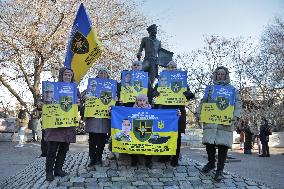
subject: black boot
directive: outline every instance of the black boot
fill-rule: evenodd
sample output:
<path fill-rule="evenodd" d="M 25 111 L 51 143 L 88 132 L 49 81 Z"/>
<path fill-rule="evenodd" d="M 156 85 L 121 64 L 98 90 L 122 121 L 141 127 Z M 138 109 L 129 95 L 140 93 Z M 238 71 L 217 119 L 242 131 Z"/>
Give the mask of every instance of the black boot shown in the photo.
<path fill-rule="evenodd" d="M 223 170 L 218 170 L 218 168 L 215 174 L 214 179 L 214 180 L 218 182 L 220 182 L 222 180 L 223 176 Z"/>
<path fill-rule="evenodd" d="M 129 155 L 131 156 L 131 166 L 137 166 L 138 162 L 139 158 L 138 160 L 138 155 L 134 154 Z"/>
<path fill-rule="evenodd" d="M 53 169 L 54 165 L 55 159 L 54 157 L 47 157 L 46 160 L 46 180 L 49 181 L 53 181 L 54 179 Z"/>
<path fill-rule="evenodd" d="M 213 163 L 208 162 L 201 170 L 203 173 L 207 173 L 214 169 L 215 169 L 215 164 Z"/>
<path fill-rule="evenodd" d="M 200 170 L 204 173 L 207 173 L 214 169 L 215 169 L 215 164 L 216 160 L 215 158 L 216 150 L 215 145 L 210 144 L 206 144 L 206 150 L 208 157 L 208 163 Z"/>
<path fill-rule="evenodd" d="M 59 146 L 59 147 L 56 159 L 54 170 L 54 175 L 57 176 L 63 177 L 67 175 L 67 172 L 63 171 L 62 168 L 63 167 L 66 155 L 67 152 L 69 148 L 69 144 L 67 143 L 61 143 Z"/>
<path fill-rule="evenodd" d="M 173 156 L 173 157 L 170 164 L 171 164 L 171 166 L 175 167 L 179 165 L 178 163 L 179 155 L 177 155 Z"/>
<path fill-rule="evenodd" d="M 150 169 L 152 168 L 152 157 L 148 155 L 146 155 L 145 158 L 145 166 Z"/>
<path fill-rule="evenodd" d="M 65 156 L 58 156 L 56 159 L 54 171 L 54 175 L 57 176 L 63 177 L 67 175 L 67 172 L 63 171 L 62 168 L 65 160 Z"/>

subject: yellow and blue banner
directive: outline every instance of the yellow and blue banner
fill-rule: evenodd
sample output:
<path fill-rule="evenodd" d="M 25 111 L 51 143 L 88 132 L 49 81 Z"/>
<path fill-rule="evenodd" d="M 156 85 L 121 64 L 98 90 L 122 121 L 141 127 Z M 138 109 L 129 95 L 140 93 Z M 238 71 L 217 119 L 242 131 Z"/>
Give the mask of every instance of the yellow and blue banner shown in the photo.
<path fill-rule="evenodd" d="M 235 95 L 235 88 L 231 86 L 213 85 L 209 85 L 211 86 L 207 86 L 205 90 L 205 94 L 202 100 L 201 113 L 200 117 L 200 121 L 206 123 L 212 123 L 216 124 L 231 125 L 232 123 L 234 113 Z"/>
<path fill-rule="evenodd" d="M 187 71 L 162 71 L 159 76 L 158 87 L 157 89 L 159 93 L 159 96 L 155 98 L 155 104 L 168 105 L 186 105 L 187 100 L 186 99 L 185 95 L 183 93 L 188 90 L 187 89 Z"/>
<path fill-rule="evenodd" d="M 160 155 L 176 155 L 176 148 L 178 133 L 178 110 L 172 109 L 153 109 L 133 108 L 118 106 L 114 106 L 116 107 L 112 107 L 111 114 L 111 125 L 112 147 L 113 152 L 133 154 Z"/>
<path fill-rule="evenodd" d="M 89 78 L 88 81 L 87 92 L 87 96 L 85 104 L 85 110 L 84 115 L 85 117 L 104 118 L 110 118 L 110 107 L 115 105 L 116 101 L 117 86 L 117 82 L 116 81 L 111 79 L 93 78 Z"/>
<path fill-rule="evenodd" d="M 135 102 L 136 98 L 139 94 L 143 94 L 147 95 L 148 87 L 148 73 L 143 71 L 136 71 L 132 70 L 134 71 L 123 71 L 121 74 L 121 84 L 120 99 L 123 103 L 134 102 Z"/>
<path fill-rule="evenodd" d="M 58 82 L 54 82 L 44 81 L 42 83 L 42 87 L 43 101 L 44 103 L 42 111 L 42 126 L 45 130 L 45 128 L 52 128 L 79 126 L 78 116 L 77 93 L 77 83 Z"/>
<path fill-rule="evenodd" d="M 65 61 L 64 63 L 65 67 L 70 68 L 74 71 L 74 78 L 76 82 L 79 82 L 80 80 L 85 74 L 95 61 L 102 53 L 102 45 L 97 36 L 96 31 L 92 27 L 91 21 L 82 2 L 79 8 L 73 25 L 68 43 Z"/>

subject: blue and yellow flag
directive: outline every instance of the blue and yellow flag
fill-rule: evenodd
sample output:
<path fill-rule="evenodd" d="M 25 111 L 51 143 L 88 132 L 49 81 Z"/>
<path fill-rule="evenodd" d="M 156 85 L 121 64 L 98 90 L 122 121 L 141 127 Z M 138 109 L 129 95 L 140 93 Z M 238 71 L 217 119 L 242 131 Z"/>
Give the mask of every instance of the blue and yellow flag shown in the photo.
<path fill-rule="evenodd" d="M 75 81 L 79 82 L 80 80 L 85 74 L 95 61 L 102 53 L 102 47 L 101 43 L 97 37 L 96 31 L 92 28 L 91 22 L 82 3 L 80 6 L 75 19 L 70 36 L 68 43 L 66 56 L 64 66 L 70 68 L 74 71 L 74 77 Z"/>
<path fill-rule="evenodd" d="M 77 85 L 74 83 L 56 82 L 42 81 L 42 87 L 43 101 L 44 103 L 42 113 L 42 126 L 45 130 L 45 128 L 51 128 L 66 127 L 77 126 L 79 125 L 78 118 L 77 91 Z"/>
<path fill-rule="evenodd" d="M 155 104 L 170 105 L 186 105 L 187 100 L 184 94 L 183 94 L 187 89 L 187 72 L 185 71 L 162 71 L 159 76 L 158 87 L 159 96 L 155 98 L 154 102 Z"/>
<path fill-rule="evenodd" d="M 148 109 L 138 108 L 120 107 L 114 106 L 116 107 L 112 107 L 111 116 L 111 125 L 112 147 L 112 151 L 115 152 L 133 154 L 160 155 L 176 155 L 176 148 L 178 133 L 178 110 L 172 109 Z"/>
<path fill-rule="evenodd" d="M 117 83 L 116 81 L 111 79 L 93 78 L 89 78 L 88 82 L 87 91 L 87 96 L 85 104 L 85 110 L 84 115 L 85 117 L 104 118 L 110 118 L 110 106 L 114 106 L 116 102 L 116 97 Z"/>
<path fill-rule="evenodd" d="M 202 100 L 201 113 L 200 118 L 201 116 L 200 121 L 206 123 L 212 123 L 216 124 L 231 125 L 232 123 L 233 116 L 234 112 L 235 96 L 235 88 L 231 86 L 214 85 L 212 86 L 207 86 L 205 90 L 205 94 Z"/>
<path fill-rule="evenodd" d="M 123 71 L 122 73 L 121 84 L 120 99 L 123 103 L 134 102 L 135 102 L 136 98 L 139 94 L 143 94 L 147 95 L 148 87 L 148 73 L 143 71 Z"/>

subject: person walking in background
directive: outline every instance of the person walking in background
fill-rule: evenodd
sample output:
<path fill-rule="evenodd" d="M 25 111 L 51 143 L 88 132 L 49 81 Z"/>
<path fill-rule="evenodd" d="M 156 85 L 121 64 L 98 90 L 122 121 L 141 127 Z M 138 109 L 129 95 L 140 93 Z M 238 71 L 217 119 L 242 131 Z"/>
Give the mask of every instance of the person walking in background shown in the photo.
<path fill-rule="evenodd" d="M 269 147 L 268 145 L 269 139 L 269 135 L 271 135 L 271 132 L 269 127 L 268 122 L 266 118 L 262 117 L 261 121 L 260 132 L 259 137 L 261 142 L 262 148 L 262 154 L 258 156 L 261 157 L 270 157 Z"/>
<path fill-rule="evenodd" d="M 241 121 L 237 128 L 237 133 L 240 134 L 240 150 L 244 150 L 244 143 L 245 138 L 244 134 L 245 136 L 244 129 L 244 124 L 245 124 L 244 120 L 241 120 Z"/>
<path fill-rule="evenodd" d="M 28 126 L 29 120 L 29 115 L 27 111 L 23 105 L 19 111 L 16 122 L 16 124 L 18 131 L 18 136 L 19 140 L 18 144 L 14 147 L 23 147 L 24 145 L 25 131 Z"/>
<path fill-rule="evenodd" d="M 202 168 L 201 172 L 207 173 L 215 168 L 216 156 L 215 158 L 216 152 L 216 148 L 218 148 L 218 158 L 217 169 L 214 178 L 217 182 L 221 181 L 223 177 L 223 171 L 229 147 L 232 148 L 233 138 L 233 134 L 234 126 L 238 124 L 239 118 L 241 115 L 241 109 L 242 105 L 239 93 L 235 88 L 235 94 L 233 120 L 231 125 L 227 125 L 210 123 L 203 123 L 203 134 L 202 143 L 205 144 L 208 157 L 208 163 Z M 233 87 L 230 84 L 229 70 L 223 66 L 218 66 L 213 73 L 213 83 L 216 85 L 220 85 L 229 87 Z M 201 110 L 202 103 L 207 101 L 212 98 L 212 94 L 208 94 L 208 99 L 203 99 L 200 104 L 197 108 L 195 114 L 198 122 L 199 122 Z"/>
<path fill-rule="evenodd" d="M 252 125 L 251 122 L 244 121 L 244 133 L 245 137 L 244 146 L 244 154 L 252 154 L 251 149 L 252 149 L 252 145 L 253 133 L 251 130 Z"/>

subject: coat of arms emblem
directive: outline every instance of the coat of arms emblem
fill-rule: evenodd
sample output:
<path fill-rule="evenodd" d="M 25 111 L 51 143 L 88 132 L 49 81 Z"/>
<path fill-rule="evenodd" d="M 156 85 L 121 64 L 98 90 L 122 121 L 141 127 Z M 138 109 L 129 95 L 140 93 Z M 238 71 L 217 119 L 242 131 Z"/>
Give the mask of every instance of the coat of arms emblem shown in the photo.
<path fill-rule="evenodd" d="M 73 97 L 71 96 L 60 96 L 59 100 L 60 106 L 63 111 L 67 112 L 72 108 L 73 102 Z"/>
<path fill-rule="evenodd" d="M 181 90 L 182 86 L 182 81 L 173 81 L 171 84 L 171 90 L 175 93 L 177 93 Z"/>
<path fill-rule="evenodd" d="M 229 105 L 229 99 L 225 97 L 219 97 L 221 96 L 217 97 L 217 99 L 216 103 L 217 107 L 221 110 L 225 110 Z"/>
<path fill-rule="evenodd" d="M 133 119 L 133 132 L 135 136 L 138 140 L 142 142 L 147 141 L 150 137 L 152 133 L 153 120 L 139 119 Z"/>
<path fill-rule="evenodd" d="M 106 105 L 110 103 L 112 99 L 112 92 L 110 91 L 101 91 L 100 94 L 100 99 L 103 104 Z"/>
<path fill-rule="evenodd" d="M 71 49 L 73 53 L 82 54 L 88 53 L 89 51 L 89 44 L 85 36 L 78 31 L 76 31 L 72 39 L 71 44 Z"/>

